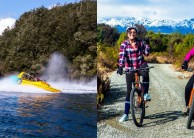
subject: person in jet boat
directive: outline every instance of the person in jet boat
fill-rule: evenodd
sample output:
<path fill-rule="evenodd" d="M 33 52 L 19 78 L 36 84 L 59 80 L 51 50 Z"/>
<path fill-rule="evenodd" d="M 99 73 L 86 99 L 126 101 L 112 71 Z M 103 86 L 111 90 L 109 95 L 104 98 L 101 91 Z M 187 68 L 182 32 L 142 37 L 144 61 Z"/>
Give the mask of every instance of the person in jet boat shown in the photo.
<path fill-rule="evenodd" d="M 21 78 L 26 80 L 37 81 L 41 81 L 39 78 L 35 77 L 35 75 L 31 73 L 31 74 L 24 73 Z"/>

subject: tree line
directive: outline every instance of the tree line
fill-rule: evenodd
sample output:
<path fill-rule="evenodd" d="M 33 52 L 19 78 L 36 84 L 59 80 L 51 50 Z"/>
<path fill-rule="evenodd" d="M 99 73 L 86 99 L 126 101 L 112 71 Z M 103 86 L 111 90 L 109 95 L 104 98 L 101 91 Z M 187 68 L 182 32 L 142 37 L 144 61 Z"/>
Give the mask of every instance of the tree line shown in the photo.
<path fill-rule="evenodd" d="M 144 26 L 140 24 L 136 24 L 135 26 L 137 27 L 139 31 L 138 38 L 143 40 L 148 37 L 150 41 L 151 53 L 156 53 L 156 54 L 165 56 L 173 60 L 170 61 L 178 66 L 180 66 L 182 63 L 186 53 L 193 47 L 194 47 L 194 34 L 182 34 L 178 32 L 169 34 L 155 33 L 152 31 L 147 31 Z M 111 67 L 113 70 L 117 68 L 117 62 L 119 49 L 121 42 L 123 42 L 127 37 L 127 36 L 126 32 L 120 33 L 119 33 L 117 29 L 108 25 L 104 24 L 99 24 L 97 25 L 98 41 L 97 45 L 98 53 L 98 54 L 103 53 L 107 53 L 103 55 L 105 59 L 97 62 L 100 62 L 107 67 Z"/>

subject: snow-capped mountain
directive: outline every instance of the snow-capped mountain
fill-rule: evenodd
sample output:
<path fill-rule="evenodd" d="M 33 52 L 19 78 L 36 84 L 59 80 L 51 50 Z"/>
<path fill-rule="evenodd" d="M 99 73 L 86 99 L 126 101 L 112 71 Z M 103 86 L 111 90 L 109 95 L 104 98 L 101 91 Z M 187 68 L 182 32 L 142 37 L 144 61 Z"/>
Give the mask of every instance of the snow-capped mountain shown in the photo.
<path fill-rule="evenodd" d="M 97 19 L 97 22 L 98 24 L 103 23 L 107 24 L 113 27 L 116 27 L 119 31 L 120 32 L 124 32 L 128 26 L 131 26 L 135 24 L 142 24 L 149 32 L 150 30 L 155 32 L 166 33 L 179 32 L 183 34 L 192 33 L 194 33 L 194 18 L 193 18 L 189 20 L 186 19 L 181 21 L 166 20 L 162 20 L 154 19 L 153 20 L 140 18 L 128 17 L 130 18 L 103 18 Z"/>

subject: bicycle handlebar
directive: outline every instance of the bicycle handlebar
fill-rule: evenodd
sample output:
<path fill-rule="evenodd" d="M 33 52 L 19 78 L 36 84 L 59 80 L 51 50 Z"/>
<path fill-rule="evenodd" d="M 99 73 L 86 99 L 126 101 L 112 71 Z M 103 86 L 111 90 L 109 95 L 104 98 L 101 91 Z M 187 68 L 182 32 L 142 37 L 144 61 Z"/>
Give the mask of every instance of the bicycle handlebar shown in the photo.
<path fill-rule="evenodd" d="M 145 71 L 151 68 L 154 68 L 154 66 L 148 66 L 150 67 L 136 69 L 131 69 L 131 70 L 126 72 L 125 70 L 123 73 L 124 74 L 125 74 L 131 71 L 134 72 L 132 71 L 136 72 L 134 71 L 140 71 L 141 70 Z"/>
<path fill-rule="evenodd" d="M 194 71 L 194 69 L 193 68 L 189 68 L 185 71 L 192 72 Z"/>

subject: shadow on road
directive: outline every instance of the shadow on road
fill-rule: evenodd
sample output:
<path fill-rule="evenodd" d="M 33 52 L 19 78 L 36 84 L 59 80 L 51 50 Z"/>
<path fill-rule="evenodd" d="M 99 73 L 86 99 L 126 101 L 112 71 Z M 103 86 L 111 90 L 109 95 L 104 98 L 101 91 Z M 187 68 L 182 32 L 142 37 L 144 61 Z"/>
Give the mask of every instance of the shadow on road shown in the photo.
<path fill-rule="evenodd" d="M 121 115 L 122 114 L 114 111 L 115 110 L 110 111 L 110 110 L 106 112 L 98 112 L 97 115 L 97 121 L 107 120 L 112 118 L 116 118 L 116 117 Z"/>
<path fill-rule="evenodd" d="M 105 95 L 106 97 L 104 100 L 103 105 L 111 105 L 115 103 L 116 102 L 120 102 L 120 101 L 124 103 L 126 95 L 126 85 L 117 85 L 119 86 L 114 85 L 114 88 L 110 88 L 112 89 Z"/>
<path fill-rule="evenodd" d="M 182 117 L 181 111 L 165 111 L 167 112 L 163 112 L 150 115 L 146 116 L 146 120 L 147 119 L 151 120 L 147 123 L 144 123 L 144 126 L 149 127 L 158 125 L 165 124 L 165 123 L 177 120 L 177 119 Z"/>
<path fill-rule="evenodd" d="M 116 105 L 116 102 L 122 102 L 124 104 L 125 99 L 126 95 L 126 85 L 120 84 L 122 85 L 113 85 L 113 87 L 111 89 L 105 96 L 106 97 L 103 102 L 99 110 L 98 109 L 97 117 L 97 121 L 98 121 L 114 118 L 121 115 L 121 113 L 117 111 L 116 110 L 116 106 L 114 109 L 114 105 Z"/>

